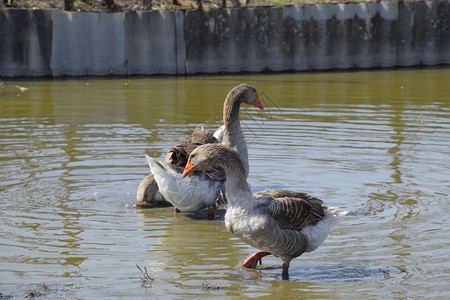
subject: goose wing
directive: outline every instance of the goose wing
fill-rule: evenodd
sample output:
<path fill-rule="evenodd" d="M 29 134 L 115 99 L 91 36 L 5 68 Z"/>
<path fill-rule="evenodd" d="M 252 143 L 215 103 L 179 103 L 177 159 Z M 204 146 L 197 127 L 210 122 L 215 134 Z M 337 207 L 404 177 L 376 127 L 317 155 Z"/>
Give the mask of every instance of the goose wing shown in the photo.
<path fill-rule="evenodd" d="M 305 193 L 294 192 L 285 190 L 267 190 L 255 194 L 255 197 L 263 197 L 270 200 L 260 202 L 266 214 L 270 215 L 277 223 L 281 229 L 300 230 L 307 225 L 315 223 L 323 219 L 325 214 L 322 200 Z"/>

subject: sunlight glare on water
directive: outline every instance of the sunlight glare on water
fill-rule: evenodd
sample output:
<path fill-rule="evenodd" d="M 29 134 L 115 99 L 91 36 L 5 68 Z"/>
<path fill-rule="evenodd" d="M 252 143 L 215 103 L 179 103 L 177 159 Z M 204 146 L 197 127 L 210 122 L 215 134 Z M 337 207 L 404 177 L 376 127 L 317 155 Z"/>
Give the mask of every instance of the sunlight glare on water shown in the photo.
<path fill-rule="evenodd" d="M 35 291 L 49 298 L 129 297 L 169 299 L 191 297 L 212 297 L 227 298 L 264 296 L 272 299 L 295 298 L 449 298 L 450 266 L 448 261 L 449 241 L 450 113 L 450 69 L 428 69 L 422 70 L 165 78 L 127 79 L 93 79 L 38 81 L 6 81 L 0 91 L 0 199 L 2 208 L 0 214 L 0 296 L 20 297 Z M 249 183 L 254 191 L 272 188 L 285 188 L 309 193 L 350 212 L 343 222 L 335 227 L 325 243 L 314 252 L 305 254 L 291 262 L 290 281 L 281 280 L 281 260 L 268 256 L 256 270 L 242 269 L 239 263 L 255 250 L 227 232 L 221 219 L 209 220 L 173 213 L 173 208 L 144 209 L 135 207 L 137 185 L 149 172 L 143 153 L 162 159 L 169 147 L 192 132 L 199 125 L 213 132 L 221 124 L 223 100 L 230 89 L 243 81 L 255 86 L 265 107 L 263 111 L 243 105 L 241 109 L 241 120 L 249 149 L 250 167 Z M 136 265 L 147 269 L 152 281 L 143 281 Z"/>

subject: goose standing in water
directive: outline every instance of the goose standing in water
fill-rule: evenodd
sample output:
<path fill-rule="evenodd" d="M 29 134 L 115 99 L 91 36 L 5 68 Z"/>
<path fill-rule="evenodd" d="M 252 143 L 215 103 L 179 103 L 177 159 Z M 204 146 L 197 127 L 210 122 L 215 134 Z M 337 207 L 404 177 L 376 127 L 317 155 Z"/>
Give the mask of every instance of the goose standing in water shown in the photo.
<path fill-rule="evenodd" d="M 224 102 L 223 117 L 224 125 L 213 135 L 202 129 L 196 129 L 191 137 L 183 140 L 169 150 L 162 164 L 150 157 L 146 156 L 148 162 L 159 189 L 155 196 L 161 195 L 177 209 L 186 212 L 193 212 L 208 206 L 208 214 L 213 215 L 216 201 L 224 191 L 225 172 L 219 167 L 215 166 L 194 174 L 188 181 L 182 180 L 181 175 L 190 153 L 200 145 L 219 142 L 235 149 L 244 163 L 245 176 L 247 177 L 249 169 L 248 152 L 240 121 L 239 114 L 241 103 L 245 103 L 263 109 L 256 90 L 252 85 L 242 84 L 232 89 L 228 94 Z M 151 193 L 141 193 L 138 202 L 156 202 L 154 198 L 148 197 Z M 150 191 L 150 182 L 141 184 L 140 189 Z"/>
<path fill-rule="evenodd" d="M 228 231 L 237 236 L 243 241 L 253 247 L 264 250 L 255 253 L 243 262 L 243 267 L 256 268 L 257 262 L 262 263 L 262 257 L 272 254 L 278 257 L 283 261 L 282 268 L 282 279 L 289 279 L 288 271 L 291 260 L 305 252 L 310 252 L 319 247 L 329 234 L 332 225 L 340 222 L 342 218 L 348 212 L 338 208 L 326 206 L 323 201 L 307 194 L 285 190 L 269 190 L 260 192 L 253 195 L 246 180 L 245 168 L 239 156 L 232 148 L 219 144 L 207 144 L 197 148 L 191 153 L 182 176 L 183 178 L 195 171 L 204 170 L 213 166 L 221 166 L 226 172 L 226 195 L 228 202 L 225 217 L 225 224 Z"/>

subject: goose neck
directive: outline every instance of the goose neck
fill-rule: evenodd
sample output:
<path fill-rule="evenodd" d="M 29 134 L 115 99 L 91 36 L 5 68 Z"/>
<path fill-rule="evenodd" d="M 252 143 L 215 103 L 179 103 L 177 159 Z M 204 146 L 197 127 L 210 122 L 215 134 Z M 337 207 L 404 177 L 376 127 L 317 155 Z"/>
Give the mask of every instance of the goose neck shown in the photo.
<path fill-rule="evenodd" d="M 226 189 L 226 194 L 227 198 L 231 205 L 235 205 L 240 203 L 242 196 L 248 196 L 253 197 L 249 186 L 246 180 L 245 171 L 242 165 L 241 167 L 227 165 L 223 167 L 226 173 L 226 181 L 225 185 Z"/>
<path fill-rule="evenodd" d="M 239 115 L 240 108 L 242 100 L 240 95 L 228 95 L 224 105 L 223 117 L 225 128 L 225 130 L 227 130 L 231 131 L 237 126 L 240 124 Z"/>

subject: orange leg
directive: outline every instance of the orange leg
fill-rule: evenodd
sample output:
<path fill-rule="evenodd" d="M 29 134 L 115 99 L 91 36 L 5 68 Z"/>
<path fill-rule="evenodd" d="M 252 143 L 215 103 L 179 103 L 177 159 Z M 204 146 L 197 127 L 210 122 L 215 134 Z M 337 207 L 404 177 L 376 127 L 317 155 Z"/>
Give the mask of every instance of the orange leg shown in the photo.
<path fill-rule="evenodd" d="M 249 257 L 243 262 L 243 266 L 249 268 L 255 269 L 258 263 L 262 264 L 262 259 L 264 256 L 271 255 L 271 253 L 266 251 L 260 251 L 253 254 Z"/>

